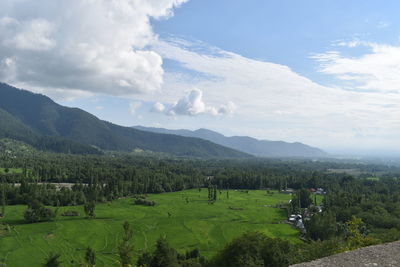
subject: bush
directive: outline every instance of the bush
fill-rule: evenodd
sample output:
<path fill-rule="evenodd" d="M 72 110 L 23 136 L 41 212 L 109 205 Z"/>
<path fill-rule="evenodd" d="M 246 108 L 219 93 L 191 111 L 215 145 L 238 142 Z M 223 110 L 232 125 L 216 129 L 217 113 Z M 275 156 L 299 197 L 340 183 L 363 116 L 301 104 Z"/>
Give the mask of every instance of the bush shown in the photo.
<path fill-rule="evenodd" d="M 156 203 L 153 201 L 148 200 L 140 198 L 139 198 L 135 200 L 134 204 L 137 205 L 153 206 L 155 206 Z"/>
<path fill-rule="evenodd" d="M 67 211 L 66 211 L 61 214 L 61 216 L 78 216 L 81 214 L 77 211 L 71 210 Z"/>
<path fill-rule="evenodd" d="M 52 220 L 55 216 L 55 215 L 54 211 L 50 209 L 45 207 L 43 204 L 36 200 L 34 200 L 28 205 L 28 209 L 24 212 L 24 216 L 25 220 L 31 223 L 46 221 Z"/>

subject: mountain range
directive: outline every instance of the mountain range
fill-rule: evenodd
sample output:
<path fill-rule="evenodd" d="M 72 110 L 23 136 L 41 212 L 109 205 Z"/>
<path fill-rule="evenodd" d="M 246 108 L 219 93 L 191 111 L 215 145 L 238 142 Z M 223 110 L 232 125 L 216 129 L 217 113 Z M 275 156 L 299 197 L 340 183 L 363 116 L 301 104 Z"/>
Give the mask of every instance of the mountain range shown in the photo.
<path fill-rule="evenodd" d="M 59 105 L 46 96 L 15 88 L 4 83 L 0 83 L 0 138 L 8 138 L 24 142 L 38 149 L 67 153 L 80 153 L 87 154 L 100 153 L 104 150 L 123 151 L 132 151 L 136 149 L 165 153 L 178 156 L 203 157 L 247 158 L 251 155 L 213 143 L 203 139 L 155 133 L 119 126 L 109 122 L 101 120 L 89 113 L 77 108 L 71 108 Z"/>
<path fill-rule="evenodd" d="M 0 83 L 0 138 L 7 138 L 24 142 L 36 148 L 41 150 L 65 153 L 92 154 L 98 154 L 105 150 L 120 151 L 125 151 L 129 152 L 138 149 L 148 151 L 165 153 L 177 156 L 201 157 L 245 158 L 254 156 L 271 157 L 321 157 L 326 155 L 325 151 L 300 143 L 290 143 L 279 141 L 258 140 L 247 136 L 237 136 L 227 137 L 219 133 L 205 129 L 200 129 L 195 131 L 185 130 L 172 130 L 139 126 L 133 127 L 125 127 L 101 120 L 89 113 L 77 108 L 71 108 L 59 105 L 46 96 L 13 87 L 4 83 Z"/>
<path fill-rule="evenodd" d="M 260 140 L 246 136 L 237 136 L 227 137 L 217 132 L 205 129 L 199 129 L 194 131 L 186 130 L 172 130 L 161 128 L 146 127 L 140 126 L 136 126 L 133 128 L 150 132 L 166 134 L 172 134 L 180 136 L 199 138 L 237 150 L 256 156 L 263 157 L 322 157 L 328 155 L 323 150 L 300 143 L 299 142 L 291 143 L 280 141 L 274 141 Z"/>

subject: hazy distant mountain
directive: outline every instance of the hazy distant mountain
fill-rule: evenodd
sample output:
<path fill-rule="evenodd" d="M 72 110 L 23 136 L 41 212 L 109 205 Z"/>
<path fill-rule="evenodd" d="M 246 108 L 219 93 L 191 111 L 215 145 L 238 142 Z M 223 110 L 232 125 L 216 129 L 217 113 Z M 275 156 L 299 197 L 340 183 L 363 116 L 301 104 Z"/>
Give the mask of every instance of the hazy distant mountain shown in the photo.
<path fill-rule="evenodd" d="M 0 82 L 0 138 L 9 138 L 25 142 L 37 148 L 59 152 L 82 153 L 97 153 L 99 148 L 105 150 L 131 151 L 137 148 L 157 152 L 162 152 L 180 156 L 211 157 L 250 157 L 250 155 L 202 139 L 153 133 L 116 125 L 99 119 L 93 115 L 77 108 L 70 108 L 59 105 L 46 96 L 15 88 Z"/>
<path fill-rule="evenodd" d="M 134 128 L 151 132 L 167 134 L 172 134 L 189 137 L 194 137 L 208 140 L 215 143 L 251 154 L 256 156 L 269 157 L 321 157 L 326 156 L 326 153 L 320 149 L 297 142 L 291 143 L 280 141 L 274 141 L 260 140 L 245 136 L 239 136 L 227 137 L 219 133 L 205 129 L 199 129 L 194 131 L 186 130 L 171 130 L 160 128 L 156 128 L 139 126 L 135 126 Z"/>

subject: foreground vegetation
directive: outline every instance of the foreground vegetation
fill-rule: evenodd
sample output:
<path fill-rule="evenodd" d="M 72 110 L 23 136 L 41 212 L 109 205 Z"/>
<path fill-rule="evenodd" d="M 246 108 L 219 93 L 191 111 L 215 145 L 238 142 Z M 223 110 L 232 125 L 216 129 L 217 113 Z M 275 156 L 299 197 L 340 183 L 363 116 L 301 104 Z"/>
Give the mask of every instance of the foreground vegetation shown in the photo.
<path fill-rule="evenodd" d="M 225 262 L 232 266 L 286 266 L 290 263 L 305 261 L 372 244 L 400 240 L 400 167 L 340 161 L 312 161 L 296 159 L 206 160 L 140 156 L 136 154 L 112 153 L 84 156 L 42 153 L 28 154 L 21 149 L 15 151 L 8 149 L 0 156 L 1 205 L 0 246 L 2 260 L 12 265 L 28 261 L 36 266 L 46 258 L 49 262 L 62 261 L 64 265 L 83 261 L 84 257 L 97 260 L 96 266 L 119 264 L 125 266 L 123 262 L 133 263 L 139 258 L 138 264 L 151 266 L 223 266 Z M 298 231 L 282 223 L 288 212 L 303 215 L 305 228 L 300 241 Z M 316 188 L 323 188 L 326 193 L 323 198 L 316 199 L 311 193 Z M 276 193 L 290 188 L 294 193 L 289 205 L 290 195 Z M 121 226 L 126 220 L 133 232 L 122 230 Z M 279 202 L 287 203 L 280 210 L 272 207 Z M 168 257 L 172 265 L 163 263 Z"/>

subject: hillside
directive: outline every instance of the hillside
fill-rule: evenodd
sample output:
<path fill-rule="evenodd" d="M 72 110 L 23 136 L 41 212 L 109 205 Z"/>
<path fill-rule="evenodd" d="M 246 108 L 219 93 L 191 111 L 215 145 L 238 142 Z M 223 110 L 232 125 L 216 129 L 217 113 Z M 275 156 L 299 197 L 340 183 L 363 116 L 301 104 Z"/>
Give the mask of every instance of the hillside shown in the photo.
<path fill-rule="evenodd" d="M 155 128 L 139 126 L 135 126 L 134 128 L 141 130 L 158 133 L 169 134 L 173 134 L 183 136 L 200 138 L 206 140 L 250 154 L 263 157 L 321 157 L 326 156 L 326 153 L 320 149 L 297 142 L 291 143 L 280 141 L 274 141 L 260 140 L 245 136 L 237 136 L 227 137 L 219 133 L 205 129 L 199 129 L 194 131 L 186 130 L 171 130 L 160 128 Z"/>
<path fill-rule="evenodd" d="M 246 154 L 205 140 L 181 136 L 152 133 L 126 127 L 119 126 L 99 119 L 93 115 L 80 109 L 61 106 L 45 96 L 18 89 L 0 82 L 0 137 L 10 138 L 25 142 L 37 148 L 59 152 L 67 152 L 72 149 L 72 152 L 83 153 L 98 151 L 96 147 L 105 150 L 130 151 L 137 148 L 157 152 L 162 152 L 180 156 L 209 157 L 250 157 Z"/>

